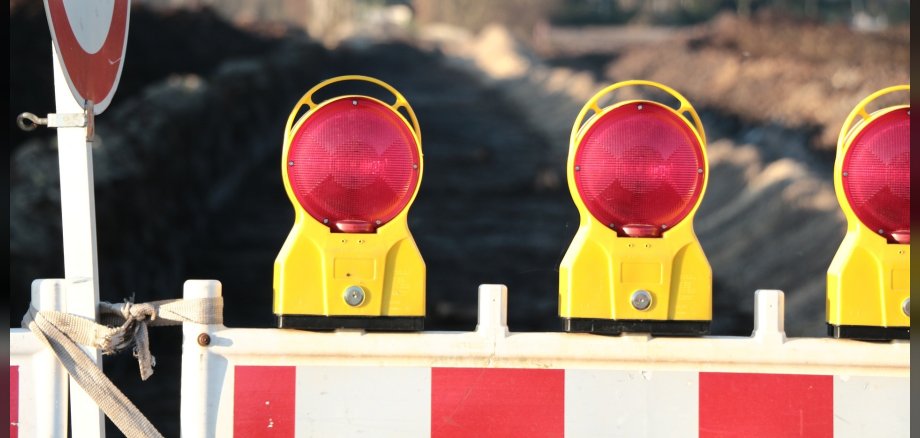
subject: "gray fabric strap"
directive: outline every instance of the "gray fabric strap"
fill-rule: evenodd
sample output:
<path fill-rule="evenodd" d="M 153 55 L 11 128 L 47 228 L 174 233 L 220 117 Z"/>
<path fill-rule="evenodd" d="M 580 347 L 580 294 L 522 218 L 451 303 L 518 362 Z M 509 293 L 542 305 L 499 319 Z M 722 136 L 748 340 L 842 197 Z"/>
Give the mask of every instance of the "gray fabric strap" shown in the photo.
<path fill-rule="evenodd" d="M 32 306 L 22 319 L 22 326 L 29 329 L 40 340 L 50 347 L 52 351 L 70 375 L 90 396 L 105 414 L 127 437 L 162 437 L 160 433 L 133 404 L 105 375 L 78 345 L 85 345 L 100 350 L 105 354 L 113 354 L 124 350 L 133 345 L 135 355 L 139 362 L 141 377 L 144 381 L 152 374 L 155 361 L 149 350 L 148 326 L 180 325 L 184 322 L 203 324 L 222 324 L 223 302 L 221 297 L 184 300 L 171 300 L 137 304 L 130 302 L 115 304 L 103 302 L 99 305 L 100 320 L 104 325 L 98 324 L 91 320 L 62 312 L 50 311 L 38 311 Z"/>
<path fill-rule="evenodd" d="M 184 322 L 203 324 L 222 324 L 223 304 L 222 297 L 182 300 L 167 300 L 136 304 L 129 301 L 117 304 L 105 302 L 99 304 L 99 318 L 103 325 L 97 331 L 94 343 L 85 345 L 93 345 L 105 354 L 112 354 L 124 350 L 134 344 L 134 356 L 138 359 L 142 381 L 148 379 L 153 373 L 155 361 L 149 350 L 148 326 L 159 326 L 180 325 Z"/>

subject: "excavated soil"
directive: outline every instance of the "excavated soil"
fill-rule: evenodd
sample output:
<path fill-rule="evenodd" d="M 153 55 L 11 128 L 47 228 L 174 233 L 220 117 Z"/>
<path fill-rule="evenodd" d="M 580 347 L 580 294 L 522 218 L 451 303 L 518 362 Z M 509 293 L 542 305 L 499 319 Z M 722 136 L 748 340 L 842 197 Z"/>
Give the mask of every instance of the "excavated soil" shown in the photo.
<path fill-rule="evenodd" d="M 578 53 L 580 61 L 599 72 L 605 80 L 614 81 L 637 78 L 659 81 L 681 90 L 697 104 L 759 124 L 776 124 L 810 132 L 809 147 L 821 150 L 833 150 L 842 121 L 861 99 L 882 87 L 910 83 L 910 26 L 903 26 L 875 33 L 860 33 L 842 25 L 822 25 L 792 21 L 778 17 L 764 16 L 754 21 L 743 20 L 726 13 L 703 25 L 684 29 L 637 29 L 631 32 L 620 28 L 559 31 L 546 48 L 551 57 L 564 59 Z M 582 40 L 602 41 L 606 44 L 580 44 Z"/>

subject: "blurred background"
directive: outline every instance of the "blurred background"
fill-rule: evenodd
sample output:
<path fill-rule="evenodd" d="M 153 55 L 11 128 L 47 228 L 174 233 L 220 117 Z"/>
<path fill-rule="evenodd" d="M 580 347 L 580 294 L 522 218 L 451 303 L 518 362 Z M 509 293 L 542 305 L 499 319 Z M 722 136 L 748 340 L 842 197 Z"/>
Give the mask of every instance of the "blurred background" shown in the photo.
<path fill-rule="evenodd" d="M 714 272 L 714 335 L 750 335 L 754 291 L 764 287 L 786 292 L 786 329 L 789 336 L 824 336 L 824 274 L 846 230 L 831 181 L 836 136 L 846 115 L 863 97 L 883 87 L 910 82 L 909 0 L 543 0 L 402 0 L 192 1 L 133 1 L 126 59 L 119 89 L 109 109 L 97 118 L 94 162 L 101 299 L 116 302 L 132 296 L 139 302 L 180 297 L 185 278 L 214 278 L 223 282 L 226 326 L 269 327 L 272 323 L 272 264 L 294 220 L 278 169 L 284 120 L 299 96 L 321 80 L 343 74 L 368 74 L 395 85 L 413 105 L 422 127 L 426 172 L 408 222 L 428 267 L 427 330 L 472 330 L 476 323 L 477 285 L 500 282 L 509 286 L 509 321 L 512 331 L 559 331 L 557 311 L 558 265 L 578 226 L 578 215 L 566 185 L 565 166 L 570 126 L 585 100 L 607 84 L 628 79 L 658 80 L 684 94 L 700 112 L 709 138 L 710 182 L 694 226 Z M 27 308 L 31 279 L 63 277 L 57 151 L 53 129 L 25 133 L 15 128 L 15 116 L 25 110 L 43 115 L 54 111 L 50 41 L 42 1 L 12 0 L 10 6 L 10 323 L 16 327 Z M 106 372 L 167 436 L 178 435 L 180 330 L 166 328 L 152 332 L 152 349 L 159 365 L 150 381 L 141 383 L 130 353 L 105 359 Z"/>

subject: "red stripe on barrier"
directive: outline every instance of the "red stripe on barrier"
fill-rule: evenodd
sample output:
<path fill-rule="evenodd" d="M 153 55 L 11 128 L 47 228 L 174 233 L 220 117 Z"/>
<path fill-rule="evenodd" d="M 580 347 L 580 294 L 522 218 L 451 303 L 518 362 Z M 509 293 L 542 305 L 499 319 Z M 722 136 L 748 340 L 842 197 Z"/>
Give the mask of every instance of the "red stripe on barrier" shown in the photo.
<path fill-rule="evenodd" d="M 10 438 L 17 438 L 19 435 L 19 366 L 11 366 L 10 369 Z"/>
<path fill-rule="evenodd" d="M 296 367 L 290 366 L 235 366 L 234 371 L 234 403 L 233 434 L 238 437 L 295 437 L 295 397 Z"/>
<path fill-rule="evenodd" d="M 794 375 L 727 373 L 699 373 L 699 438 L 721 437 L 833 437 L 833 376 L 819 375 Z"/>
<path fill-rule="evenodd" d="M 19 420 L 19 366 L 10 366 L 10 376 L 10 432 L 9 436 L 12 438 L 18 438 Z"/>
<path fill-rule="evenodd" d="M 564 433 L 564 370 L 526 369 L 440 368 L 432 368 L 431 437 L 561 437 Z"/>

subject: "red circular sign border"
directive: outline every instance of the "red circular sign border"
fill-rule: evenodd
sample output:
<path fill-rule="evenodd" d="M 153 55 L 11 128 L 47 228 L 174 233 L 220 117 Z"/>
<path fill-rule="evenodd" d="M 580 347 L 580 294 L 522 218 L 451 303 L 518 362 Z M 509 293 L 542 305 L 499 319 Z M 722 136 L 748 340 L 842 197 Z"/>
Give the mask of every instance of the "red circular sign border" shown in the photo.
<path fill-rule="evenodd" d="M 109 31 L 101 48 L 96 53 L 87 53 L 80 45 L 74 34 L 63 5 L 63 0 L 45 0 L 46 12 L 56 51 L 65 72 L 69 86 L 79 104 L 85 108 L 87 101 L 93 101 L 94 113 L 98 114 L 105 110 L 114 94 L 121 72 L 126 45 L 130 4 L 129 0 L 114 0 L 114 7 Z"/>

